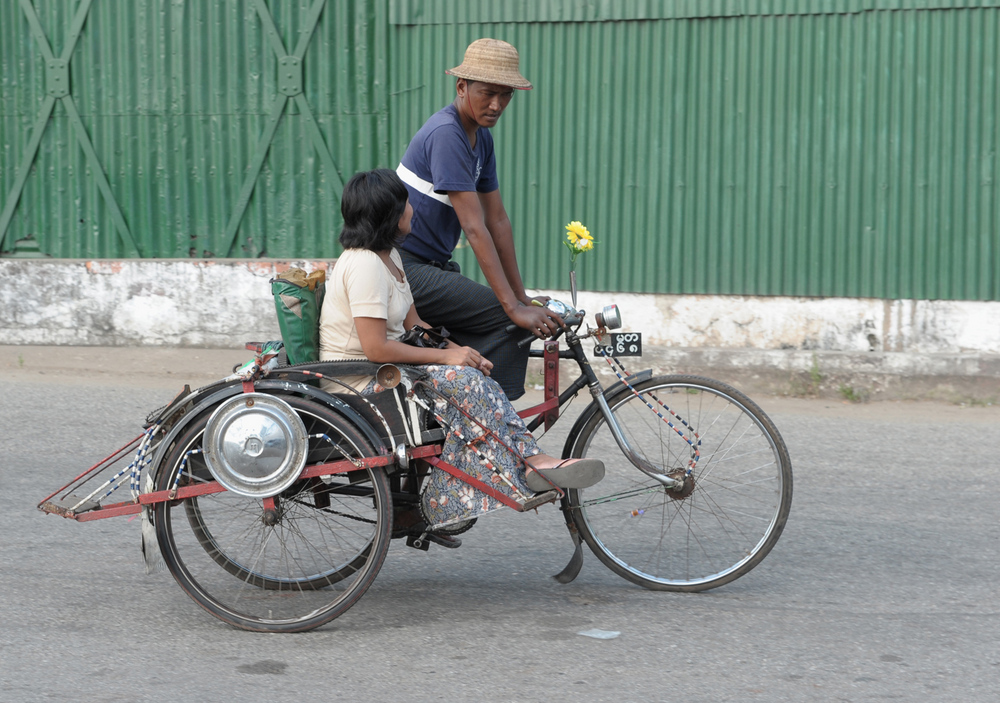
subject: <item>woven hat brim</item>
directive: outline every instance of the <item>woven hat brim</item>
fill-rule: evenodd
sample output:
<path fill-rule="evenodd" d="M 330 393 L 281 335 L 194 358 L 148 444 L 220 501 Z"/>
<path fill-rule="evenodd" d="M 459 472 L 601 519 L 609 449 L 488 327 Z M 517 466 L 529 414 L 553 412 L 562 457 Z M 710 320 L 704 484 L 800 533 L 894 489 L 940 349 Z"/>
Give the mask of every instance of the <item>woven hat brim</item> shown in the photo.
<path fill-rule="evenodd" d="M 498 71 L 488 71 L 466 68 L 464 64 L 448 70 L 444 73 L 460 78 L 510 87 L 520 90 L 532 90 L 533 86 L 530 82 L 518 73 Z"/>

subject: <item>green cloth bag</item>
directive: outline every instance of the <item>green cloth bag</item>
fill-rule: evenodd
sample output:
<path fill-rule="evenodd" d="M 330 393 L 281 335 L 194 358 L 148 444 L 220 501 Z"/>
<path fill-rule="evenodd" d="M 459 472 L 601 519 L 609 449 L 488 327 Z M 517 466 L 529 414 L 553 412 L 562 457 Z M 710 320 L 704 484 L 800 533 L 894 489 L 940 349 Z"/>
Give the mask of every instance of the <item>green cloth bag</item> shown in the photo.
<path fill-rule="evenodd" d="M 325 289 L 325 271 L 320 270 L 307 274 L 303 269 L 291 268 L 270 280 L 280 330 L 289 365 L 319 360 L 319 320 Z"/>

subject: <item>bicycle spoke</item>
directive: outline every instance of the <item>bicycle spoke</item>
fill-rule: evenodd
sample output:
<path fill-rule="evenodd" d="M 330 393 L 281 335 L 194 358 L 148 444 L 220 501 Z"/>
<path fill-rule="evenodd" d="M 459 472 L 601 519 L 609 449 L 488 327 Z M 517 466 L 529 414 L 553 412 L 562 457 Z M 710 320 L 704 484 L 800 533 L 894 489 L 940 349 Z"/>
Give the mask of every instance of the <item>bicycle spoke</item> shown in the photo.
<path fill-rule="evenodd" d="M 674 590 L 701 590 L 728 582 L 753 568 L 772 548 L 782 530 L 790 502 L 791 476 L 787 453 L 773 425 L 750 400 L 723 384 L 694 377 L 659 377 L 636 383 L 637 394 L 622 392 L 608 406 L 631 446 L 646 460 L 683 484 L 677 490 L 665 487 L 641 473 L 623 457 L 603 416 L 596 413 L 571 442 L 573 456 L 601 457 L 608 469 L 604 481 L 589 489 L 571 492 L 569 503 L 580 507 L 573 515 L 585 539 L 600 559 L 617 573 L 647 587 Z M 672 418 L 673 429 L 659 416 Z"/>

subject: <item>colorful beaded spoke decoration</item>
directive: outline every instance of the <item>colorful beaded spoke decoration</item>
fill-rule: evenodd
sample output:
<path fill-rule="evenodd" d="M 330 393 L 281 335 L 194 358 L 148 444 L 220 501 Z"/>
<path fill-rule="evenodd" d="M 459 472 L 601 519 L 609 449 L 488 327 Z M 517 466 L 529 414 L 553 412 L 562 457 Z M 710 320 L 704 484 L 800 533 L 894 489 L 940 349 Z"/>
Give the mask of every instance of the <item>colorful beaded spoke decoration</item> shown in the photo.
<path fill-rule="evenodd" d="M 636 390 L 627 379 L 628 372 L 617 358 L 608 355 L 599 345 L 598 350 L 611 367 L 618 379 L 639 399 L 687 443 L 692 447 L 693 451 L 686 473 L 690 476 L 700 457 L 701 438 L 697 431 L 685 420 L 651 393 L 645 395 Z M 694 440 L 663 414 L 646 399 L 646 395 L 652 398 L 661 407 L 689 431 Z"/>
<path fill-rule="evenodd" d="M 131 462 L 92 492 L 77 503 L 71 510 L 75 510 L 90 500 L 101 501 L 112 495 L 118 488 L 124 484 L 126 475 L 128 475 L 129 488 L 133 499 L 137 500 L 140 493 L 140 477 L 142 472 L 152 462 L 152 457 L 148 455 L 152 440 L 159 427 L 158 422 L 145 430 L 143 434 L 138 439 L 138 448 Z"/>

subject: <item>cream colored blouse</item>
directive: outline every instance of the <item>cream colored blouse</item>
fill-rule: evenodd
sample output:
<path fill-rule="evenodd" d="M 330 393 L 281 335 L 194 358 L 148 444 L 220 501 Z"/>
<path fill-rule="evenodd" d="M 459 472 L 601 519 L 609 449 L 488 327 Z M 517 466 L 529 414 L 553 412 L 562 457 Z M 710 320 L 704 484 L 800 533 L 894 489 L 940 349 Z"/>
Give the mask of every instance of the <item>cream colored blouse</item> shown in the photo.
<path fill-rule="evenodd" d="M 352 360 L 365 359 L 354 321 L 354 317 L 368 317 L 386 320 L 388 339 L 397 340 L 404 334 L 404 319 L 414 301 L 407 282 L 397 280 L 375 252 L 364 249 L 347 249 L 338 259 L 328 282 L 320 318 L 320 360 Z M 342 377 L 343 381 L 360 390 L 370 381 L 371 376 L 358 377 Z M 403 266 L 398 251 L 393 249 L 389 257 L 402 272 Z"/>

